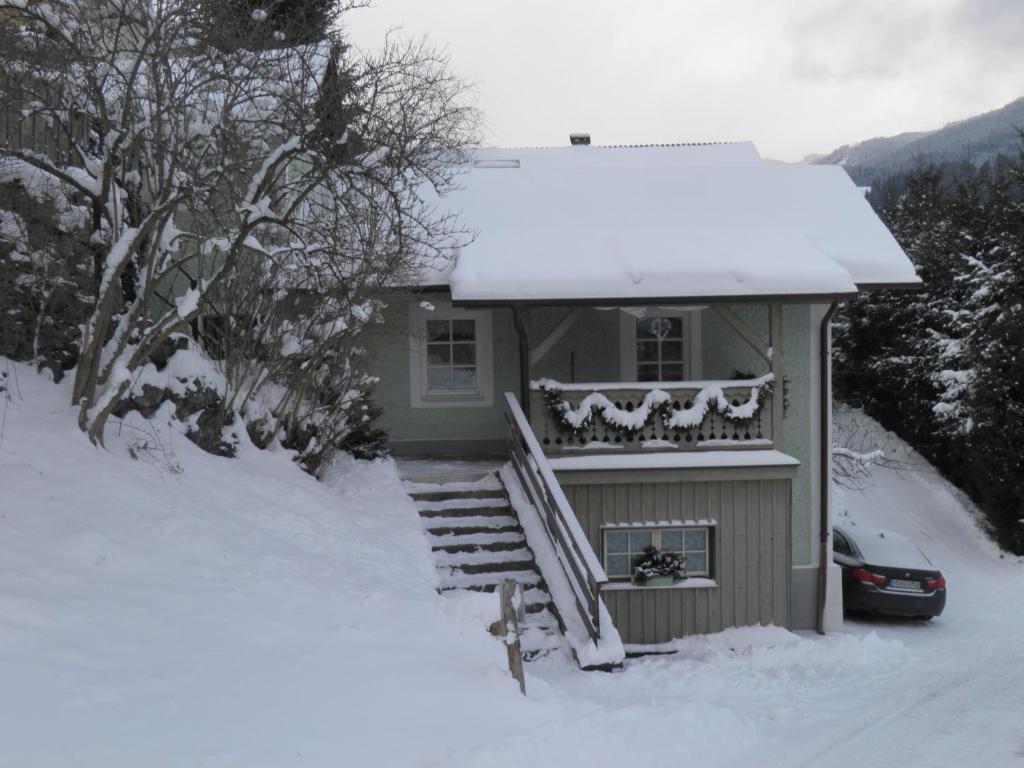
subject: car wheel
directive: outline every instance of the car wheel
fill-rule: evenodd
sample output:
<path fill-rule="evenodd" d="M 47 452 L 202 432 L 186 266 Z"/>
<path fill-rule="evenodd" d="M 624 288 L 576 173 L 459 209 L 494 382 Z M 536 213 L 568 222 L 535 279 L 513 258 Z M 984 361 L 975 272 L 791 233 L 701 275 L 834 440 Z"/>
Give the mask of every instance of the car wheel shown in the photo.
<path fill-rule="evenodd" d="M 931 621 L 933 617 L 932 615 L 920 615 L 913 618 L 923 622 Z"/>

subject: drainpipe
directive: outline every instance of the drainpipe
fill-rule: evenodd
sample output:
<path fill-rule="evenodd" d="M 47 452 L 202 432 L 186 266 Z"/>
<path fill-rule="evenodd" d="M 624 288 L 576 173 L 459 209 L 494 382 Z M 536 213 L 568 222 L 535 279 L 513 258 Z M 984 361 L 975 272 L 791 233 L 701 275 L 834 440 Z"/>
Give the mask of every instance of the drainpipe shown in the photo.
<path fill-rule="evenodd" d="M 820 498 L 819 503 L 819 559 L 817 633 L 825 634 L 824 630 L 827 589 L 828 543 L 830 532 L 829 520 L 831 451 L 831 433 L 829 422 L 831 366 L 829 335 L 831 321 L 838 307 L 838 302 L 832 302 L 821 322 L 819 344 L 819 436 L 820 440 L 819 483 Z"/>
<path fill-rule="evenodd" d="M 514 324 L 518 338 L 520 386 L 520 402 L 523 412 L 529 422 L 530 416 L 530 390 L 529 386 L 530 378 L 530 355 L 528 333 L 526 322 L 526 311 L 523 305 L 513 305 L 512 308 Z"/>

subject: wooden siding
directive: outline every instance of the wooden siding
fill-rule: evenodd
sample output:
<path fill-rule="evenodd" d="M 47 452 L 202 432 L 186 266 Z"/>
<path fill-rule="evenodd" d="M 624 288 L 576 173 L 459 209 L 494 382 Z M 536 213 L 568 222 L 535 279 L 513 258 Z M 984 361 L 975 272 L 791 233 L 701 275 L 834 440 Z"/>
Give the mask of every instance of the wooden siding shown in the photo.
<path fill-rule="evenodd" d="M 656 644 L 689 634 L 715 632 L 731 626 L 770 624 L 789 627 L 791 562 L 791 479 L 772 479 L 641 481 L 634 471 L 627 479 L 608 472 L 604 482 L 574 484 L 568 473 L 559 473 L 564 491 L 596 553 L 603 553 L 602 527 L 608 524 L 714 520 L 711 545 L 712 575 L 718 586 L 693 588 L 608 588 L 601 593 L 625 644 Z"/>

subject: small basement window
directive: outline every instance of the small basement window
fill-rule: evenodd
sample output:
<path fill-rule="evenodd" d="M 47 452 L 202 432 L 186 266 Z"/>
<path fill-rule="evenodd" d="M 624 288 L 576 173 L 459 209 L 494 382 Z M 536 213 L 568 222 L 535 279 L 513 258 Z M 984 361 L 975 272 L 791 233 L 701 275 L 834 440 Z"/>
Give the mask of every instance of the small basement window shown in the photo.
<path fill-rule="evenodd" d="M 686 557 L 687 576 L 710 577 L 710 547 L 711 535 L 709 526 L 681 526 L 677 527 L 652 527 L 608 528 L 603 531 L 604 543 L 604 568 L 610 580 L 632 580 L 632 563 L 643 554 L 644 548 L 651 546 Z"/>

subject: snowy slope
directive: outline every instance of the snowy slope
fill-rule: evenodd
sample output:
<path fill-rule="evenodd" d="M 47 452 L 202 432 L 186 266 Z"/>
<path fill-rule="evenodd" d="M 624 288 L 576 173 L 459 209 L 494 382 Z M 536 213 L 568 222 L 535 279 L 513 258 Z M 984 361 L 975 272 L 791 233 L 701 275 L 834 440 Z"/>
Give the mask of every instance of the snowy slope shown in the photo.
<path fill-rule="evenodd" d="M 203 454 L 182 436 L 164 431 L 158 436 L 184 471 L 174 474 L 163 456 L 142 452 L 151 465 L 128 458 L 124 443 L 153 438 L 129 429 L 109 440 L 110 452 L 93 449 L 76 429 L 66 386 L 53 386 L 27 368 L 0 361 L 0 370 L 12 370 L 11 401 L 0 400 L 0 702 L 0 766 L 315 766 L 359 764 L 404 765 L 442 756 L 465 727 L 485 740 L 494 716 L 526 706 L 504 670 L 504 650 L 484 632 L 478 604 L 441 598 L 436 591 L 436 572 L 413 508 L 390 463 L 353 463 L 340 467 L 328 484 L 319 484 L 296 468 L 284 452 L 261 452 L 249 446 L 236 461 Z M 459 723 L 449 713 L 462 706 L 468 708 Z M 389 760 L 377 763 L 383 746 Z"/>
<path fill-rule="evenodd" d="M 10 398 L 0 408 L 0 767 L 201 766 L 598 766 L 666 762 L 712 766 L 781 765 L 1019 766 L 1024 748 L 1024 618 L 1016 607 L 1024 590 L 1024 565 L 1004 559 L 976 530 L 953 492 L 926 467 L 904 475 L 878 475 L 875 487 L 840 500 L 849 524 L 883 521 L 920 541 L 951 581 L 948 612 L 928 625 L 886 622 L 850 623 L 847 633 L 822 639 L 765 627 L 679 642 L 679 655 L 631 662 L 621 674 L 583 673 L 557 657 L 529 665 L 525 699 L 504 670 L 504 650 L 483 631 L 495 608 L 493 596 L 440 597 L 427 543 L 390 462 L 343 464 L 324 485 L 298 472 L 284 452 L 261 452 L 246 446 L 235 460 L 207 456 L 166 428 L 158 435 L 170 458 L 143 449 L 139 463 L 126 456 L 125 445 L 144 436 L 126 424 L 107 452 L 91 448 L 75 428 L 65 385 L 53 386 L 26 368 L 0 363 L 16 375 Z"/>

